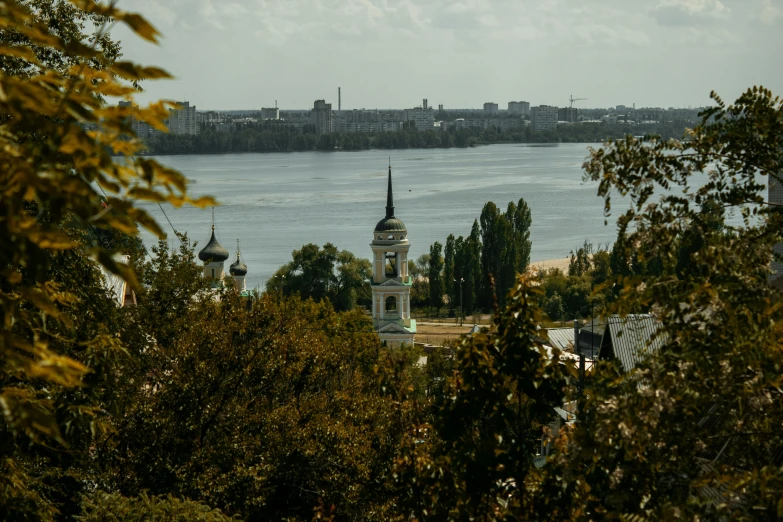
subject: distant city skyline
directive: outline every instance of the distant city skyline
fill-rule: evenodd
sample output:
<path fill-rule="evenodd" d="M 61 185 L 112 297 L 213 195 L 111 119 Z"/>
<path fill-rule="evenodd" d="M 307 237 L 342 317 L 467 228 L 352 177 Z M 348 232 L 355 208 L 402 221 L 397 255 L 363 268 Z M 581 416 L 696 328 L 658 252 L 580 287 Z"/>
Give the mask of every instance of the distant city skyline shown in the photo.
<path fill-rule="evenodd" d="M 783 47 L 783 0 L 657 0 L 652 2 L 547 0 L 534 2 L 521 0 L 404 0 L 394 3 L 387 0 L 167 0 L 120 0 L 120 8 L 142 13 L 165 35 L 160 48 L 147 44 L 118 28 L 113 35 L 121 41 L 125 57 L 149 65 L 163 66 L 178 79 L 171 81 L 147 82 L 137 101 L 144 103 L 159 99 L 186 100 L 204 110 L 246 110 L 277 105 L 282 109 L 311 109 L 314 100 L 323 99 L 337 108 L 339 86 L 344 110 L 366 108 L 412 108 L 426 98 L 432 107 L 479 109 L 487 102 L 498 103 L 502 111 L 509 101 L 525 100 L 534 105 L 568 106 L 568 96 L 587 98 L 574 106 L 581 108 L 606 108 L 621 105 L 644 107 L 696 107 L 708 104 L 711 89 L 730 102 L 751 85 L 762 85 L 783 96 L 783 68 L 777 51 Z"/>

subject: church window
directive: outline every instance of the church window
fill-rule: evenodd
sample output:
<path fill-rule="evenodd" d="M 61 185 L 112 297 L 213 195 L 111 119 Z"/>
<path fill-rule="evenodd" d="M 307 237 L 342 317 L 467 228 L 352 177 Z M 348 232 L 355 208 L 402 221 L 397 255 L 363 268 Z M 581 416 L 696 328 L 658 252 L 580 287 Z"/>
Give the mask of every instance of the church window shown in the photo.
<path fill-rule="evenodd" d="M 394 240 L 394 236 L 393 235 L 389 235 L 387 239 L 390 240 Z"/>
<path fill-rule="evenodd" d="M 388 312 L 396 312 L 397 310 L 397 302 L 395 297 L 391 296 L 386 298 L 385 303 L 385 311 Z"/>

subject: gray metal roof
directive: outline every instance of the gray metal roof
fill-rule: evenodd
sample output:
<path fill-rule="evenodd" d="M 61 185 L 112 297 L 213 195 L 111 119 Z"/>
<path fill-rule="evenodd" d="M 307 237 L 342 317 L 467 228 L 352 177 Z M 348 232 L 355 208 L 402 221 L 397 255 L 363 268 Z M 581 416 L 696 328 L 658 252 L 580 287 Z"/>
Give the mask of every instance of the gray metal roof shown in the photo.
<path fill-rule="evenodd" d="M 546 330 L 549 342 L 552 346 L 556 347 L 562 351 L 567 351 L 574 352 L 574 327 L 566 327 L 564 328 L 550 328 Z"/>
<path fill-rule="evenodd" d="M 198 254 L 199 259 L 205 263 L 209 261 L 222 262 L 228 259 L 229 253 L 218 241 L 215 234 L 215 228 L 213 224 L 211 239 L 203 249 Z"/>
<path fill-rule="evenodd" d="M 607 319 L 607 328 L 601 348 L 600 359 L 614 357 L 620 360 L 625 371 L 629 371 L 637 365 L 648 354 L 657 352 L 667 343 L 667 337 L 663 334 L 655 335 L 661 327 L 659 320 L 648 314 L 636 314 L 623 317 L 611 316 Z"/>
<path fill-rule="evenodd" d="M 230 274 L 236 276 L 243 276 L 247 274 L 247 266 L 241 259 L 239 253 L 237 253 L 236 261 L 230 265 Z"/>

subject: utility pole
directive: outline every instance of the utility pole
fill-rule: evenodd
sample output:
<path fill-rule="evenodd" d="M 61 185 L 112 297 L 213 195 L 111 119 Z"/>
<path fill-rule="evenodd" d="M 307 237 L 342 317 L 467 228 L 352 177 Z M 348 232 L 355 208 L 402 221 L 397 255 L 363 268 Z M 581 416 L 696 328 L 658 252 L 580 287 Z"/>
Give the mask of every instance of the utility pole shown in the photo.
<path fill-rule="evenodd" d="M 585 368 L 585 356 L 582 350 L 579 345 L 579 323 L 576 318 L 574 321 L 574 346 L 579 356 L 579 367 L 578 390 L 578 394 L 581 398 L 584 388 Z"/>
<path fill-rule="evenodd" d="M 460 286 L 460 326 L 464 325 L 463 324 L 463 313 L 462 292 L 462 285 L 464 281 L 464 278 L 460 278 L 460 280 L 454 280 L 454 282 L 459 282 Z"/>

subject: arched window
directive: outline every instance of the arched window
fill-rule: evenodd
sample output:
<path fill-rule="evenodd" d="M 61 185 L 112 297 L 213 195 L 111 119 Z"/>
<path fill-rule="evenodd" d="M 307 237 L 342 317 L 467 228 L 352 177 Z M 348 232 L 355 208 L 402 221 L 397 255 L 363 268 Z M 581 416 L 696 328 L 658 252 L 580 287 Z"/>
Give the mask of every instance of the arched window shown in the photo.
<path fill-rule="evenodd" d="M 215 279 L 215 270 L 213 267 L 211 270 L 211 278 L 214 279 Z"/>
<path fill-rule="evenodd" d="M 397 254 L 394 252 L 386 252 L 385 255 L 385 277 L 398 277 L 397 258 Z"/>
<path fill-rule="evenodd" d="M 396 312 L 397 310 L 397 301 L 395 297 L 391 296 L 386 298 L 385 303 L 385 311 L 388 312 Z"/>
<path fill-rule="evenodd" d="M 387 239 L 390 240 L 394 240 L 394 236 L 393 235 L 389 235 Z"/>
<path fill-rule="evenodd" d="M 378 237 L 378 240 L 383 240 L 383 238 L 380 234 Z"/>

